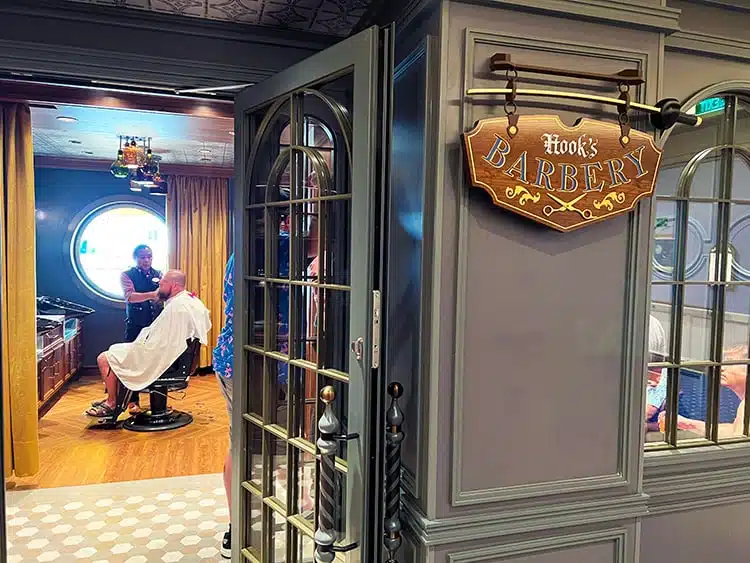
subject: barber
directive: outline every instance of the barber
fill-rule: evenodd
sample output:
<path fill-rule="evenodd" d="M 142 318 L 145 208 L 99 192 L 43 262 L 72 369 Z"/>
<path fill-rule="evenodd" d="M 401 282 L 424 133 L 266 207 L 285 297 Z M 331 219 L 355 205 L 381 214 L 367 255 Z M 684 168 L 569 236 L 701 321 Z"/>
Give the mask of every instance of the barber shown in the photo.
<path fill-rule="evenodd" d="M 162 306 L 159 302 L 158 287 L 162 276 L 161 272 L 152 268 L 153 253 L 149 246 L 142 244 L 134 248 L 133 255 L 135 266 L 122 273 L 120 278 L 123 293 L 126 304 L 126 319 L 125 342 L 134 342 L 143 328 L 150 326 L 162 310 Z M 139 394 L 134 391 L 128 409 L 132 415 L 140 411 L 139 402 Z"/>

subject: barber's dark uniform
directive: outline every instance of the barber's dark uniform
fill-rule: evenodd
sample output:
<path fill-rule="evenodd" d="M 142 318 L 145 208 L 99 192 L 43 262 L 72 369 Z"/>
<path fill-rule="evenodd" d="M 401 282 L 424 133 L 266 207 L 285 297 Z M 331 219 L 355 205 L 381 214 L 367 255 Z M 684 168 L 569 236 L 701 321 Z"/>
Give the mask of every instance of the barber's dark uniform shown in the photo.
<path fill-rule="evenodd" d="M 142 329 L 151 325 L 163 308 L 161 304 L 150 301 L 135 303 L 126 302 L 126 319 L 125 342 L 131 342 L 135 341 Z M 159 279 L 163 276 L 158 270 L 150 269 L 145 272 L 134 266 L 124 273 L 132 282 L 136 293 L 145 293 L 152 292 L 158 289 L 159 285 L 154 279 Z M 131 400 L 137 403 L 139 399 L 139 394 L 134 392 Z"/>

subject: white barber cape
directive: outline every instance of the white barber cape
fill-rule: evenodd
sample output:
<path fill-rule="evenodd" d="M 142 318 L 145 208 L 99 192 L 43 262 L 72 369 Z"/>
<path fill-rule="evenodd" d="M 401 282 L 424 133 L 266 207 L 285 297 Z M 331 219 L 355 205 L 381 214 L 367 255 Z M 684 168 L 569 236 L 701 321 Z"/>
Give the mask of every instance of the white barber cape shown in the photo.
<path fill-rule="evenodd" d="M 207 334 L 211 327 L 209 311 L 199 298 L 187 291 L 183 291 L 167 300 L 162 312 L 149 327 L 144 328 L 134 342 L 113 344 L 106 353 L 111 369 L 122 383 L 130 390 L 139 391 L 147 387 L 161 376 L 179 357 L 187 348 L 187 340 L 197 338 L 203 345 L 207 345 Z"/>

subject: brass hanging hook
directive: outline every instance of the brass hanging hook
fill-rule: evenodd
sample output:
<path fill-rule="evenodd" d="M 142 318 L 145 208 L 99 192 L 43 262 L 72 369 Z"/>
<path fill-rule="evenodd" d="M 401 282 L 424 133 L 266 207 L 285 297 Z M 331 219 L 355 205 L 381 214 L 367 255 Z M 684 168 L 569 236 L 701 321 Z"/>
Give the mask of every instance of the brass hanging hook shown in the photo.
<path fill-rule="evenodd" d="M 518 71 L 512 64 L 506 71 L 507 88 L 509 91 L 505 96 L 504 110 L 508 119 L 507 133 L 512 139 L 518 132 L 518 119 L 516 99 L 517 91 Z"/>
<path fill-rule="evenodd" d="M 624 148 L 626 146 L 630 143 L 630 135 L 631 129 L 629 112 L 631 107 L 631 101 L 629 89 L 629 85 L 625 83 L 621 83 L 617 85 L 620 93 L 619 99 L 623 100 L 624 104 L 618 107 L 618 121 L 621 131 L 620 142 Z"/>

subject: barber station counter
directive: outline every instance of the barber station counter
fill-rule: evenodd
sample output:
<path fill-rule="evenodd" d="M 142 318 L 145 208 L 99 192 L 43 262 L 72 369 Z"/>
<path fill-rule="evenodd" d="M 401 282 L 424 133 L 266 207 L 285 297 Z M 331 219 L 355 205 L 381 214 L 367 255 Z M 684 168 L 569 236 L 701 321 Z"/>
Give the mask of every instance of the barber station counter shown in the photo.
<path fill-rule="evenodd" d="M 81 337 L 82 319 L 67 319 L 63 316 L 51 315 L 38 315 L 37 320 L 37 368 L 38 390 L 38 406 L 41 410 L 78 371 L 82 364 Z"/>
<path fill-rule="evenodd" d="M 38 391 L 38 408 L 40 412 L 55 398 L 59 395 L 64 386 L 82 367 L 82 340 L 83 316 L 90 314 L 92 310 L 79 305 L 53 298 L 39 297 L 37 301 L 38 312 L 37 317 L 37 369 Z"/>

